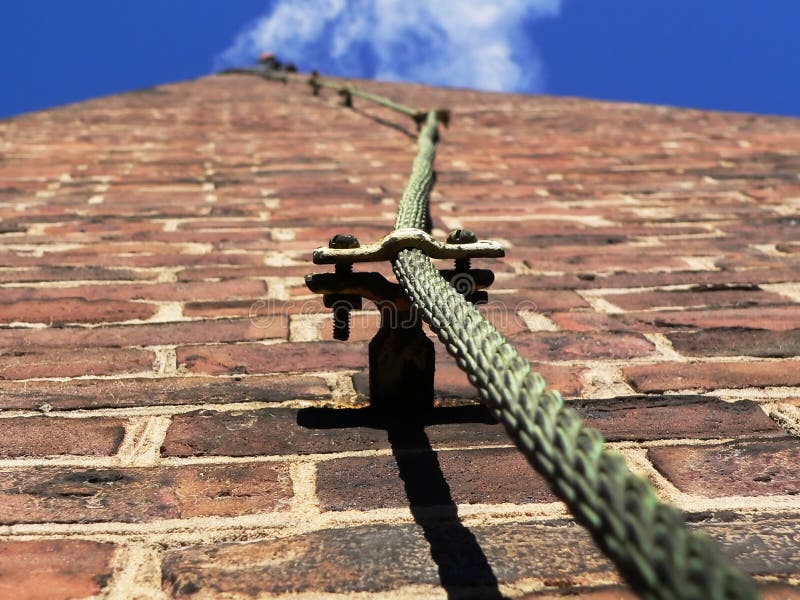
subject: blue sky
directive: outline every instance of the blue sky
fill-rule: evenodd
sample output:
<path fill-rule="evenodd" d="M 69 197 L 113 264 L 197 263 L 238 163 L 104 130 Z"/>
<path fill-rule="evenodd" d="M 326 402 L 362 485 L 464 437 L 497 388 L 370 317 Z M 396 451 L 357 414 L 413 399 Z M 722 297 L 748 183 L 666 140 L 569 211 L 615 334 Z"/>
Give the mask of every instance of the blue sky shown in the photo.
<path fill-rule="evenodd" d="M 0 117 L 108 94 L 200 76 L 224 65 L 248 61 L 255 52 L 265 46 L 293 59 L 302 67 L 343 75 L 422 80 L 429 83 L 559 94 L 749 112 L 800 115 L 800 37 L 795 32 L 800 19 L 800 3 L 795 0 L 511 0 L 404 0 L 272 0 L 28 0 L 4 3 L 0 31 L 5 80 L 0 100 Z"/>

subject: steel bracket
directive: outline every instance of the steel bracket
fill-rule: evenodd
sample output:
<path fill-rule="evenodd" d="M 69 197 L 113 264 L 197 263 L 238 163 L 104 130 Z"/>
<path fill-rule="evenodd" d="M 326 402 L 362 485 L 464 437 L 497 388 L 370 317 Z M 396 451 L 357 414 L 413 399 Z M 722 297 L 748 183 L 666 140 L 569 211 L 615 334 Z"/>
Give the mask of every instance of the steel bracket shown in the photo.
<path fill-rule="evenodd" d="M 474 305 L 488 302 L 487 288 L 495 281 L 492 270 L 470 268 L 470 258 L 504 257 L 504 249 L 497 241 L 479 241 L 473 233 L 466 230 L 456 230 L 450 233 L 447 242 L 441 242 L 419 228 L 397 229 L 374 243 L 361 246 L 354 236 L 343 234 L 334 236 L 327 246 L 313 250 L 313 263 L 318 264 L 333 264 L 336 268 L 334 273 L 307 274 L 305 282 L 310 291 L 323 295 L 324 306 L 333 309 L 334 339 L 348 340 L 350 311 L 361 308 L 363 299 L 373 302 L 379 310 L 381 317 L 380 328 L 369 345 L 369 376 L 371 405 L 384 411 L 412 411 L 428 410 L 433 407 L 433 382 L 435 359 L 433 344 L 422 329 L 422 320 L 399 284 L 388 280 L 378 272 L 353 272 L 353 263 L 391 261 L 402 249 L 417 248 L 433 259 L 455 259 L 455 269 L 439 269 L 440 274 Z"/>

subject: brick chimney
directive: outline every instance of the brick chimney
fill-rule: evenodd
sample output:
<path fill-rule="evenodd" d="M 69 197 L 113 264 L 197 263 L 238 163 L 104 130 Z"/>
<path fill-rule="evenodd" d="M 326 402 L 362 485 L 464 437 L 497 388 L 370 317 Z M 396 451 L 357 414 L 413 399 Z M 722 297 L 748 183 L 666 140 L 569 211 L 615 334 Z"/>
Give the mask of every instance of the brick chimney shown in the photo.
<path fill-rule="evenodd" d="M 340 107 L 337 94 L 230 74 L 104 98 L 0 121 L 0 597 L 213 598 L 446 598 L 469 592 L 487 598 L 632 598 L 611 566 L 483 410 L 466 378 L 437 343 L 436 408 L 425 429 L 401 431 L 367 413 L 367 341 L 377 332 L 378 314 L 370 304 L 354 315 L 350 342 L 332 341 L 330 312 L 303 285 L 312 250 L 337 232 L 372 241 L 389 232 L 413 156 L 415 131 L 391 112 L 355 101 L 354 111 Z M 520 96 L 369 82 L 365 87 L 417 106 L 452 106 L 455 115 L 440 144 L 432 212 L 435 236 L 463 226 L 507 244 L 507 258 L 478 260 L 498 275 L 484 313 L 627 461 L 761 583 L 765 598 L 800 598 L 800 191 L 800 120 L 540 96 Z"/>

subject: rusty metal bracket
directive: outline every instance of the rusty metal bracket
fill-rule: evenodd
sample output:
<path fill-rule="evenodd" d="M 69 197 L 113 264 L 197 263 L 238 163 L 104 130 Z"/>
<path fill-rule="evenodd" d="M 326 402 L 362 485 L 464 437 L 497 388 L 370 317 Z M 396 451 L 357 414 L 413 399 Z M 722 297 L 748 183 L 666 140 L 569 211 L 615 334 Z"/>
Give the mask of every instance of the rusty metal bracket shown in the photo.
<path fill-rule="evenodd" d="M 428 257 L 438 259 L 492 258 L 504 256 L 505 252 L 501 244 L 495 241 L 487 240 L 468 243 L 444 243 L 437 240 L 423 230 L 415 228 L 402 228 L 393 231 L 375 243 L 346 248 L 322 247 L 315 249 L 312 256 L 314 264 L 328 264 L 387 261 L 393 259 L 399 251 L 409 248 L 421 249 Z"/>
<path fill-rule="evenodd" d="M 478 241 L 476 234 L 466 230 L 453 230 L 444 243 L 418 228 L 397 229 L 375 243 L 362 246 L 353 235 L 341 234 L 332 237 L 327 246 L 313 250 L 314 264 L 335 264 L 335 272 L 306 275 L 305 282 L 310 291 L 323 295 L 324 306 L 333 310 L 333 339 L 347 340 L 349 336 L 350 311 L 361 308 L 363 299 L 373 302 L 380 311 L 381 326 L 369 345 L 370 403 L 384 411 L 424 411 L 433 407 L 433 383 L 435 356 L 432 343 L 422 329 L 422 322 L 400 284 L 388 281 L 382 274 L 375 272 L 353 272 L 353 263 L 392 260 L 401 250 L 416 247 L 432 258 L 455 259 L 455 269 L 439 269 L 440 274 L 471 302 L 481 305 L 489 300 L 486 290 L 495 280 L 492 270 L 471 268 L 471 258 L 504 256 L 504 248 L 496 241 Z"/>

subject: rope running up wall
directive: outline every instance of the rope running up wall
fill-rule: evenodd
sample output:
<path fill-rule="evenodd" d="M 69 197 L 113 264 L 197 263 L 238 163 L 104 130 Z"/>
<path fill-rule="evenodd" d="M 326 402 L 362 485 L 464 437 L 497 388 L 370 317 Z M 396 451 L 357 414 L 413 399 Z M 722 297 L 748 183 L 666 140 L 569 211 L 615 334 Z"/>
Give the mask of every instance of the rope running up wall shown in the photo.
<path fill-rule="evenodd" d="M 728 562 L 709 537 L 688 528 L 681 510 L 659 501 L 651 485 L 629 471 L 621 455 L 605 450 L 602 434 L 584 425 L 578 413 L 566 405 L 559 391 L 547 389 L 545 380 L 481 314 L 441 276 L 429 258 L 419 249 L 401 250 L 392 262 L 397 279 L 416 308 L 478 390 L 483 402 L 503 425 L 515 444 L 582 524 L 636 592 L 643 598 L 670 600 L 686 599 L 697 600 L 752 599 L 758 596 L 754 581 Z M 349 102 L 355 95 L 413 117 L 421 127 L 418 139 L 418 151 L 398 211 L 395 228 L 413 227 L 426 230 L 430 194 L 435 178 L 433 167 L 442 111 L 419 111 L 357 88 L 323 81 L 314 73 L 310 81 L 298 75 L 263 73 L 257 70 L 236 70 L 256 73 L 270 79 L 311 84 L 316 93 L 321 87 L 336 89 Z"/>

